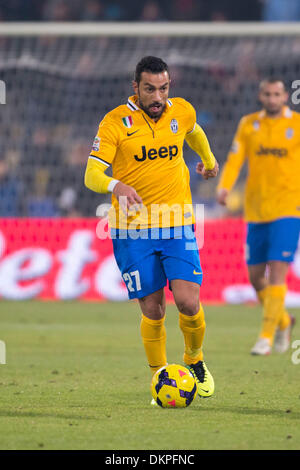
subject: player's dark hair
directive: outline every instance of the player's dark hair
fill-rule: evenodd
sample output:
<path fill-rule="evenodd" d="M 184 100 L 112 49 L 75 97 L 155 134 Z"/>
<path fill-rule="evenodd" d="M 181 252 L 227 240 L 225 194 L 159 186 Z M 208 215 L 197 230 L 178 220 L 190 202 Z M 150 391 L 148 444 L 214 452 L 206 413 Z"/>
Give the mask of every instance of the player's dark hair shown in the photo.
<path fill-rule="evenodd" d="M 281 77 L 266 77 L 262 80 L 261 80 L 259 88 L 261 89 L 262 87 L 265 83 L 272 84 L 279 82 L 283 84 L 284 89 L 286 92 L 287 88 L 286 85 L 284 81 Z"/>
<path fill-rule="evenodd" d="M 169 75 L 169 72 L 168 65 L 161 59 L 157 57 L 151 56 L 146 56 L 141 59 L 138 63 L 136 67 L 134 78 L 134 79 L 139 85 L 141 78 L 142 71 L 143 72 L 147 72 L 151 73 L 156 74 L 167 71 Z"/>

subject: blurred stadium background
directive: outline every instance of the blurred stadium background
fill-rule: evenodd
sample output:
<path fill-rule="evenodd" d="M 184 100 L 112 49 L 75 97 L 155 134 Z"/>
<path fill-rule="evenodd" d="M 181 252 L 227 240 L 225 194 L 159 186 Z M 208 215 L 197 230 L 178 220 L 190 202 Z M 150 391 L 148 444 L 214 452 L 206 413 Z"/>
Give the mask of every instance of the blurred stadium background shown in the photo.
<path fill-rule="evenodd" d="M 127 296 L 114 261 L 109 240 L 99 240 L 96 236 L 96 211 L 99 204 L 109 201 L 110 196 L 94 194 L 83 186 L 83 177 L 87 159 L 98 124 L 107 111 L 124 102 L 131 93 L 131 82 L 136 63 L 144 55 L 159 55 L 169 64 L 172 81 L 171 96 L 181 96 L 192 102 L 197 111 L 197 119 L 208 135 L 213 150 L 220 164 L 224 162 L 240 116 L 258 109 L 257 90 L 259 81 L 266 76 L 283 77 L 290 92 L 292 82 L 300 77 L 300 29 L 296 22 L 300 20 L 300 0 L 229 0 L 133 1 L 129 2 L 90 0 L 11 0 L 0 2 L 0 78 L 5 85 L 5 98 L 0 105 L 0 296 L 9 299 L 40 298 L 125 300 Z M 205 203 L 205 240 L 201 255 L 205 275 L 202 296 L 205 302 L 234 302 L 255 301 L 255 295 L 248 283 L 243 251 L 245 228 L 242 219 L 243 184 L 246 174 L 244 169 L 226 211 L 217 206 L 215 199 L 215 181 L 205 182 L 194 173 L 197 159 L 187 146 L 184 157 L 190 170 L 194 203 Z M 290 269 L 287 304 L 300 305 L 300 253 Z"/>

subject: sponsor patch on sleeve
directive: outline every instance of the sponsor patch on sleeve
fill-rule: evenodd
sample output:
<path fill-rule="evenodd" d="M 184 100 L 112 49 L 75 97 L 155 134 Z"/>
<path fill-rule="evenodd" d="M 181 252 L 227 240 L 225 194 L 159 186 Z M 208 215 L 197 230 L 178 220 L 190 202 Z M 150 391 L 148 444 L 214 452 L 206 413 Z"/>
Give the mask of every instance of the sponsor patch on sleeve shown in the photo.
<path fill-rule="evenodd" d="M 230 152 L 235 153 L 239 152 L 238 151 L 238 142 L 236 141 L 234 141 L 231 146 L 230 151 Z"/>
<path fill-rule="evenodd" d="M 99 151 L 100 145 L 100 140 L 101 140 L 100 138 L 96 136 L 93 142 L 92 149 L 92 150 L 97 151 Z"/>

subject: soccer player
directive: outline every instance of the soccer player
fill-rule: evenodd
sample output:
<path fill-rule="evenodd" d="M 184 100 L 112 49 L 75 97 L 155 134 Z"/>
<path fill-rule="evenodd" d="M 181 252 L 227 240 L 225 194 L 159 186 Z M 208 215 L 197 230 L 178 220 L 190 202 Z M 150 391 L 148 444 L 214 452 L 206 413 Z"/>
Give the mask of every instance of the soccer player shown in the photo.
<path fill-rule="evenodd" d="M 262 110 L 242 117 L 235 135 L 231 149 L 221 175 L 217 190 L 217 198 L 220 204 L 226 205 L 227 197 L 237 178 L 243 164 L 247 159 L 248 169 L 245 196 L 245 218 L 247 222 L 247 232 L 246 257 L 248 266 L 249 278 L 263 307 L 263 318 L 261 330 L 258 339 L 250 353 L 257 355 L 266 355 L 271 353 L 273 344 L 277 352 L 282 353 L 289 349 L 291 330 L 295 320 L 285 309 L 286 279 L 289 265 L 292 261 L 298 244 L 300 223 L 300 114 L 291 110 L 287 105 L 288 93 L 282 80 L 268 78 L 261 82 L 259 88 L 259 99 L 262 105 Z"/>
<path fill-rule="evenodd" d="M 153 374 L 167 363 L 165 320 L 166 305 L 164 289 L 168 280 L 179 314 L 179 323 L 184 339 L 184 362 L 190 369 L 197 381 L 199 395 L 207 397 L 214 393 L 214 381 L 203 359 L 202 345 L 205 331 L 204 313 L 199 298 L 202 273 L 194 228 L 194 217 L 189 180 L 189 172 L 183 157 L 183 145 L 185 140 L 202 159 L 200 171 L 205 180 L 218 174 L 218 164 L 211 150 L 204 132 L 196 122 L 196 115 L 193 105 L 181 98 L 169 98 L 170 78 L 167 64 L 159 58 L 146 56 L 137 64 L 133 83 L 134 95 L 128 98 L 127 104 L 119 106 L 108 113 L 100 124 L 87 165 L 85 176 L 85 185 L 92 190 L 101 193 L 112 192 L 112 210 L 109 216 L 115 258 L 127 287 L 129 299 L 137 298 L 142 312 L 140 331 L 149 365 Z M 112 164 L 112 178 L 104 174 L 105 170 Z"/>

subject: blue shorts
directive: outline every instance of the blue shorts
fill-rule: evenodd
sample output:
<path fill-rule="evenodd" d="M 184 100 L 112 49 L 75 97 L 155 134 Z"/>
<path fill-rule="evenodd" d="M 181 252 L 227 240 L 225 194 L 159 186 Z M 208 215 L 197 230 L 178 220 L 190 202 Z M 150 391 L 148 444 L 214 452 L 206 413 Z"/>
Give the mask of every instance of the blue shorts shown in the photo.
<path fill-rule="evenodd" d="M 141 298 L 159 290 L 166 286 L 167 282 L 176 279 L 180 279 L 197 283 L 201 285 L 202 281 L 202 273 L 198 248 L 193 226 L 185 226 L 183 227 L 160 228 L 154 229 L 145 229 L 139 231 L 139 238 L 135 239 L 128 235 L 128 231 L 122 230 L 111 230 L 111 235 L 113 243 L 113 249 L 117 264 L 127 287 L 129 299 Z"/>
<path fill-rule="evenodd" d="M 279 261 L 292 262 L 298 245 L 300 229 L 300 218 L 283 218 L 267 223 L 248 223 L 247 239 L 246 246 L 246 261 L 248 265 L 253 265 L 270 261 Z"/>

